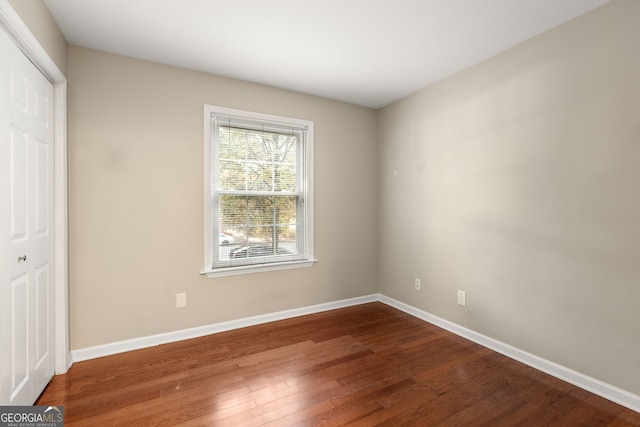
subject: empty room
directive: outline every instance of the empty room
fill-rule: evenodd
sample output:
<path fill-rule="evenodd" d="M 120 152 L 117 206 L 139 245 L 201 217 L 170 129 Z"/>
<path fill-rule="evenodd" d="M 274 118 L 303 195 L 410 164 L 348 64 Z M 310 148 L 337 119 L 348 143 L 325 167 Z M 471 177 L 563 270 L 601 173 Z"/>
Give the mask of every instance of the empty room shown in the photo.
<path fill-rule="evenodd" d="M 313 425 L 640 426 L 640 24 L 640 0 L 135 0 L 0 0 L 0 425 L 39 416 L 62 425 L 309 426 Z"/>

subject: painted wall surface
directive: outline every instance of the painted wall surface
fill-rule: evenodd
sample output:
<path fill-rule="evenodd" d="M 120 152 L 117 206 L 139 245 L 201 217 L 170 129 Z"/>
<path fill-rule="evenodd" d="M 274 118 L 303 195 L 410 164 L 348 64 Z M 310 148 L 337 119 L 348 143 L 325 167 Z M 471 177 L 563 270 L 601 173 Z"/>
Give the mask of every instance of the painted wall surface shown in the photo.
<path fill-rule="evenodd" d="M 67 74 L 67 43 L 63 35 L 48 9 L 43 0 L 8 0 L 8 2 L 16 12 L 61 71 L 66 76 Z"/>
<path fill-rule="evenodd" d="M 618 0 L 379 111 L 379 292 L 466 327 L 634 393 L 640 393 L 640 309 L 640 47 L 640 1 Z M 456 290 L 467 291 L 468 305 L 464 307 L 456 304 Z M 422 278 L 422 291 L 414 291 L 414 278 Z"/>
<path fill-rule="evenodd" d="M 70 322 L 72 350 L 133 338 L 377 293 L 377 189 L 376 111 L 366 108 L 72 46 L 69 50 L 69 108 Z M 204 103 L 315 121 L 315 213 L 315 255 L 319 262 L 308 268 L 212 279 L 199 275 L 204 263 L 204 153 L 203 113 Z M 187 308 L 175 309 L 178 292 L 187 292 Z"/>

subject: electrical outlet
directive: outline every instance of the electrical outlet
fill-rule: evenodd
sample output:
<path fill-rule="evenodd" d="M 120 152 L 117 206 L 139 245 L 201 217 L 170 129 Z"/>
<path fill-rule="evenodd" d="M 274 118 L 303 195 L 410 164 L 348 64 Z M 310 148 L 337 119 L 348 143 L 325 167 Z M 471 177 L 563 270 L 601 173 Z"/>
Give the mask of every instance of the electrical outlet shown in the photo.
<path fill-rule="evenodd" d="M 176 296 L 176 308 L 182 308 L 187 306 L 187 294 L 185 293 L 177 293 Z"/>
<path fill-rule="evenodd" d="M 415 282 L 415 288 L 416 290 L 420 290 L 421 288 L 421 283 L 420 279 L 417 279 L 416 277 Z"/>
<path fill-rule="evenodd" d="M 457 303 L 460 305 L 465 306 L 467 305 L 466 296 L 466 292 L 461 290 L 458 290 L 457 293 Z"/>

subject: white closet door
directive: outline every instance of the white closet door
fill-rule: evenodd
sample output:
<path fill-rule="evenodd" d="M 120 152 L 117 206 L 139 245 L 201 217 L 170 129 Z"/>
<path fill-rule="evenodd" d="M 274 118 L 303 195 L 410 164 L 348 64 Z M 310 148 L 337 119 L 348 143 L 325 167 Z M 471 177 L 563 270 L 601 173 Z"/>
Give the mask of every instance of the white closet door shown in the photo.
<path fill-rule="evenodd" d="M 53 143 L 54 139 L 53 116 L 53 86 L 33 65 L 0 28 L 0 405 L 32 405 L 52 377 L 54 368 L 53 306 L 53 277 Z"/>

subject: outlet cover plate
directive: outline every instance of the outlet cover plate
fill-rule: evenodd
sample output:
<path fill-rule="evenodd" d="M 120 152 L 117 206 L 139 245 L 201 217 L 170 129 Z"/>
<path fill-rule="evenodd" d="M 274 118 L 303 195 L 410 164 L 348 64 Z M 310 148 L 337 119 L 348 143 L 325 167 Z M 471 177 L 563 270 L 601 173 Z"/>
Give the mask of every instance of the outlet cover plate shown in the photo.
<path fill-rule="evenodd" d="M 459 305 L 466 306 L 466 292 L 461 290 L 458 290 L 457 293 L 457 302 Z"/>
<path fill-rule="evenodd" d="M 186 307 L 187 303 L 187 298 L 186 293 L 177 293 L 176 296 L 176 308 L 181 308 Z"/>

